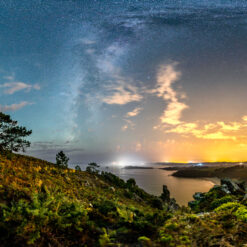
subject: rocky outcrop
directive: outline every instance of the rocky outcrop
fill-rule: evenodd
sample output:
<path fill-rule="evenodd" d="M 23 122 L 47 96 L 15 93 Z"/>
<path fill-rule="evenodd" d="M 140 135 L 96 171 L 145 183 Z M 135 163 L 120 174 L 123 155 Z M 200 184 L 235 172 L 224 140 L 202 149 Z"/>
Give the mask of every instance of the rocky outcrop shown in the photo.
<path fill-rule="evenodd" d="M 245 182 L 243 182 L 232 180 L 228 178 L 223 178 L 225 179 L 221 179 L 221 181 L 220 185 L 215 185 L 209 192 L 205 193 L 198 192 L 193 195 L 194 201 L 189 202 L 188 205 L 195 211 L 209 211 L 213 210 L 218 206 L 223 203 L 231 201 L 238 201 L 247 200 L 247 186 Z"/>
<path fill-rule="evenodd" d="M 225 189 L 229 189 L 227 190 L 230 191 L 231 194 L 244 194 L 245 192 L 243 188 L 243 183 L 241 182 L 235 182 L 232 180 L 228 178 L 224 178 L 226 179 L 221 179 L 221 186 L 224 186 Z"/>
<path fill-rule="evenodd" d="M 170 198 L 170 192 L 165 184 L 164 186 L 163 184 L 163 191 L 160 197 L 162 201 L 166 203 L 167 204 L 169 209 L 174 210 L 175 210 L 179 209 L 179 205 L 177 204 L 175 199 L 174 198 Z"/>

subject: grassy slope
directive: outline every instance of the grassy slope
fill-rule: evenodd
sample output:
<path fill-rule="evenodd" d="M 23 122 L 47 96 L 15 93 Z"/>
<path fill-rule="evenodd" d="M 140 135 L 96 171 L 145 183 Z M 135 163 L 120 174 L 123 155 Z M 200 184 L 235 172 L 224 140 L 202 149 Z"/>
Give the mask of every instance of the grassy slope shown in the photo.
<path fill-rule="evenodd" d="M 143 235 L 145 231 L 149 237 L 154 237 L 156 228 L 151 225 L 168 217 L 168 212 L 157 209 L 155 203 L 157 198 L 148 194 L 136 186 L 132 188 L 125 188 L 126 184 L 112 182 L 102 176 L 82 171 L 76 171 L 72 169 L 62 169 L 57 167 L 51 163 L 30 157 L 18 155 L 13 155 L 11 160 L 0 155 L 0 201 L 2 205 L 2 209 L 6 210 L 6 215 L 2 215 L 2 221 L 6 222 L 0 226 L 6 231 L 20 224 L 19 228 L 3 237 L 4 244 L 12 244 L 14 240 L 19 244 L 25 245 L 28 241 L 36 246 L 43 245 L 45 241 L 50 241 L 52 245 L 63 246 L 78 244 L 87 244 L 91 246 L 99 245 L 99 239 L 102 238 L 101 245 L 108 241 L 108 234 L 117 235 L 118 241 L 136 242 L 138 237 Z M 77 216 L 82 218 L 82 224 L 78 224 L 78 229 L 73 229 L 65 224 L 70 224 L 69 219 L 67 223 L 58 222 L 65 220 L 60 215 L 65 215 L 64 218 L 69 217 L 64 214 L 71 213 L 69 207 L 73 207 L 72 203 L 76 203 L 75 215 L 81 210 L 84 214 Z M 44 207 L 48 212 L 42 217 L 45 219 L 39 219 L 39 213 Z M 17 204 L 20 200 L 28 203 L 31 207 L 20 205 L 10 205 Z M 32 224 L 27 222 L 41 221 L 40 226 L 36 227 Z M 62 208 L 60 213 L 58 207 L 67 207 L 69 212 L 62 212 L 67 210 Z M 57 215 L 46 216 L 57 210 L 59 214 Z M 54 200 L 54 205 L 49 205 L 49 200 Z M 23 227 L 21 221 L 27 221 Z M 147 217 L 151 223 L 146 222 Z M 37 196 L 39 202 L 35 202 Z M 53 232 L 50 236 L 47 232 Z M 79 239 L 73 239 L 76 235 Z M 19 221 L 14 219 L 20 217 Z M 138 222 L 134 219 L 138 217 Z M 11 210 L 16 212 L 9 213 Z M 77 219 L 71 219 L 72 222 Z M 107 228 L 107 234 L 104 232 Z M 18 207 L 22 207 L 19 211 Z M 130 227 L 131 223 L 135 223 Z M 39 238 L 39 242 L 35 241 Z M 5 209 L 6 204 L 8 208 Z"/>
<path fill-rule="evenodd" d="M 247 207 L 242 195 L 230 196 L 226 198 L 215 190 L 208 192 L 206 202 L 198 202 L 195 206 L 194 213 L 188 208 L 183 208 L 177 211 L 168 211 L 166 203 L 161 210 L 159 199 L 146 193 L 135 185 L 128 185 L 116 177 L 105 174 L 105 176 L 72 170 L 58 168 L 52 164 L 35 158 L 17 155 L 13 155 L 11 160 L 0 155 L 0 246 L 7 246 L 129 246 L 243 246 L 247 241 Z M 203 215 L 194 214 L 205 211 L 209 212 Z M 233 206 L 228 204 L 233 202 Z"/>

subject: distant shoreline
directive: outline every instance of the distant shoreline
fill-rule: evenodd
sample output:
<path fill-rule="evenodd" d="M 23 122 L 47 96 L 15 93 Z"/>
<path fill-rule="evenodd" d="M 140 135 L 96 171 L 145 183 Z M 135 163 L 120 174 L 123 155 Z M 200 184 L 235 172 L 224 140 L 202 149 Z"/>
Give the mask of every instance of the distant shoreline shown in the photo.
<path fill-rule="evenodd" d="M 155 169 L 153 167 L 139 166 L 127 166 L 123 167 L 123 169 Z"/>
<path fill-rule="evenodd" d="M 242 180 L 247 181 L 247 166 L 245 165 L 237 165 L 233 166 L 229 166 L 227 167 L 218 166 L 208 167 L 210 166 L 200 167 L 187 167 L 183 168 L 175 169 L 176 171 L 171 175 L 175 177 L 192 178 L 214 178 L 212 177 L 222 178 L 229 177 L 227 178 Z M 167 170 L 166 167 L 165 170 Z"/>

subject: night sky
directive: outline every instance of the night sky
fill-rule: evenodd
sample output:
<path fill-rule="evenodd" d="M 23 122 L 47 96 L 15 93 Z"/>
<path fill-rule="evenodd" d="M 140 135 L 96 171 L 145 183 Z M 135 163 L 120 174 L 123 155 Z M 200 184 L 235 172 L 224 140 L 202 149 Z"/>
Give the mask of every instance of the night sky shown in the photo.
<path fill-rule="evenodd" d="M 67 0 L 0 0 L 0 110 L 10 115 L 21 124 L 34 131 L 30 139 L 32 146 L 27 150 L 27 154 L 54 161 L 56 152 L 63 150 L 70 158 L 71 163 L 86 163 L 90 161 L 118 163 L 136 161 L 243 161 L 247 159 L 247 1 L 191 1 L 111 0 Z"/>

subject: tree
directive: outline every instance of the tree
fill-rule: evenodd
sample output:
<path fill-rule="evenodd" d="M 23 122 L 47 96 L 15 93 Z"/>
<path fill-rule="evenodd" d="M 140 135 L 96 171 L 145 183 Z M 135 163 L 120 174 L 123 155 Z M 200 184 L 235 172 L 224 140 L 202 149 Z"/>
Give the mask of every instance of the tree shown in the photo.
<path fill-rule="evenodd" d="M 65 152 L 61 151 L 60 152 L 56 154 L 56 164 L 57 166 L 66 168 L 68 167 L 68 163 L 69 159 L 64 153 Z"/>
<path fill-rule="evenodd" d="M 93 163 L 89 163 L 86 169 L 87 172 L 92 173 L 97 173 L 100 171 L 96 168 L 98 168 L 101 166 L 97 165 L 97 163 L 91 162 Z"/>
<path fill-rule="evenodd" d="M 78 165 L 76 165 L 75 168 L 76 171 L 81 171 L 81 167 Z"/>
<path fill-rule="evenodd" d="M 14 151 L 15 152 L 21 151 L 25 152 L 25 149 L 30 146 L 30 142 L 24 139 L 26 137 L 32 134 L 32 130 L 27 130 L 26 127 L 18 126 L 18 122 L 13 120 L 12 120 L 10 116 L 0 112 L 0 151 L 3 152 L 9 151 L 10 152 Z"/>
<path fill-rule="evenodd" d="M 135 179 L 131 178 L 127 180 L 126 183 L 128 188 L 131 188 L 135 186 L 136 184 L 136 183 Z"/>

